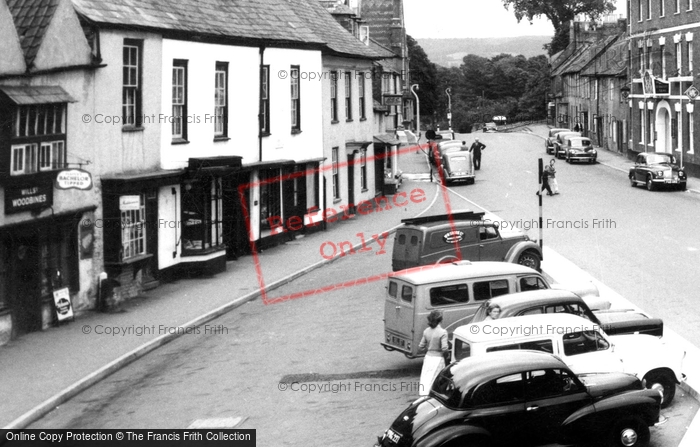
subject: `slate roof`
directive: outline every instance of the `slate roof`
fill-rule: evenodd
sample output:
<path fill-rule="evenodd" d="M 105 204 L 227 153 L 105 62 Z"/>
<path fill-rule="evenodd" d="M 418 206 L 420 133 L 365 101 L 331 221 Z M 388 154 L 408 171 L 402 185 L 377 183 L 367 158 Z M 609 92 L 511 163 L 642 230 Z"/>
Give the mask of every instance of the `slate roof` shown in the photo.
<path fill-rule="evenodd" d="M 98 24 L 209 36 L 215 38 L 227 38 L 257 42 L 277 41 L 286 44 L 308 44 L 324 46 L 336 53 L 375 58 L 380 57 L 348 33 L 317 0 L 72 0 L 77 12 L 89 20 Z"/>
<path fill-rule="evenodd" d="M 11 12 L 24 54 L 27 67 L 32 65 L 49 25 L 58 6 L 59 0 L 7 0 L 8 6 Z"/>
<path fill-rule="evenodd" d="M 625 39 L 620 38 L 619 40 L 608 47 L 587 67 L 581 73 L 582 76 L 615 76 L 626 75 L 629 56 L 627 42 Z"/>
<path fill-rule="evenodd" d="M 370 29 L 370 37 L 383 46 L 389 48 L 391 47 L 391 26 L 393 22 L 393 18 L 402 18 L 403 16 L 401 8 L 402 4 L 401 0 L 362 0 L 361 7 L 361 16 Z"/>
<path fill-rule="evenodd" d="M 610 44 L 620 37 L 616 35 L 614 36 L 608 36 L 594 43 L 585 43 L 577 50 L 551 74 L 554 76 L 570 73 L 579 73 L 589 65 L 593 61 L 600 57 L 599 56 Z"/>

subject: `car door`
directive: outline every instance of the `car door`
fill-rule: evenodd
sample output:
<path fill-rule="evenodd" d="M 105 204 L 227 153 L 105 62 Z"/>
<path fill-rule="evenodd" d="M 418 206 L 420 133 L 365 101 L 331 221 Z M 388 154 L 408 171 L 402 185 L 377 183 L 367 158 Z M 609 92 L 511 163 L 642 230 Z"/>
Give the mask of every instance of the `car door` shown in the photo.
<path fill-rule="evenodd" d="M 585 330 L 581 331 L 571 332 L 562 335 L 561 341 L 562 351 L 560 355 L 569 368 L 577 374 L 603 372 L 619 372 L 623 371 L 623 366 L 618 356 L 615 355 L 612 348 L 612 344 L 597 331 L 593 330 Z"/>
<path fill-rule="evenodd" d="M 526 424 L 532 435 L 532 440 L 539 443 L 558 441 L 562 423 L 577 410 L 587 404 L 591 400 L 585 388 L 569 371 L 560 369 L 540 369 L 526 372 L 525 383 L 526 387 L 525 402 Z"/>
<path fill-rule="evenodd" d="M 468 406 L 474 409 L 470 412 L 469 419 L 476 422 L 490 432 L 494 440 L 494 444 L 500 445 L 502 443 L 512 444 L 514 440 L 529 437 L 530 431 L 527 422 L 528 416 L 525 412 L 524 391 L 524 381 L 523 372 L 504 376 L 484 383 L 476 387 L 471 394 Z"/>
<path fill-rule="evenodd" d="M 510 244 L 505 244 L 497 228 L 490 226 L 479 226 L 479 259 L 486 261 L 502 261 L 505 257 L 510 246 Z"/>
<path fill-rule="evenodd" d="M 635 176 L 635 180 L 645 182 L 646 180 L 645 164 L 645 160 L 642 155 L 638 155 L 635 164 L 634 170 Z"/>

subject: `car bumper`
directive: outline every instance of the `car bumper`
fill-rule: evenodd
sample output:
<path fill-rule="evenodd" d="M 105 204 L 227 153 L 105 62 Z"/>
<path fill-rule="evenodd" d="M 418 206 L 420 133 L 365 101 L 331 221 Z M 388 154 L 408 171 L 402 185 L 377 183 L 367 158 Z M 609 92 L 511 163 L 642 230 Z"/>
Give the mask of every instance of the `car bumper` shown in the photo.
<path fill-rule="evenodd" d="M 597 158 L 597 156 L 589 155 L 583 155 L 577 154 L 575 155 L 571 154 L 573 155 L 569 155 L 569 159 L 573 161 L 595 161 Z"/>
<path fill-rule="evenodd" d="M 687 181 L 685 180 L 687 179 L 673 178 L 653 178 L 652 181 L 653 183 L 664 184 L 679 184 Z"/>

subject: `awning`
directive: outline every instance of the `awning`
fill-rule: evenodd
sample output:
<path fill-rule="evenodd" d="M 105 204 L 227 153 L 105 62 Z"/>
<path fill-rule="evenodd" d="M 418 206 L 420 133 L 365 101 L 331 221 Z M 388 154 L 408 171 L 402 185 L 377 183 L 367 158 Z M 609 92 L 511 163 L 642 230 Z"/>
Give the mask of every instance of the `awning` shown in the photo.
<path fill-rule="evenodd" d="M 0 90 L 12 101 L 18 105 L 27 105 L 77 102 L 74 98 L 67 93 L 62 87 L 58 86 L 0 86 Z"/>
<path fill-rule="evenodd" d="M 382 134 L 378 135 L 374 135 L 374 140 L 377 142 L 382 143 L 388 145 L 399 145 L 400 141 L 398 140 L 394 134 Z"/>
<path fill-rule="evenodd" d="M 108 176 L 104 176 L 100 179 L 103 186 L 103 190 L 115 193 L 120 193 L 139 192 L 148 189 L 169 185 L 176 185 L 181 183 L 184 177 L 185 170 L 159 170 L 142 173 L 130 174 L 123 174 Z"/>
<path fill-rule="evenodd" d="M 281 160 L 261 161 L 250 163 L 243 164 L 242 169 L 245 170 L 268 169 L 295 164 L 295 160 L 285 159 L 281 159 Z"/>

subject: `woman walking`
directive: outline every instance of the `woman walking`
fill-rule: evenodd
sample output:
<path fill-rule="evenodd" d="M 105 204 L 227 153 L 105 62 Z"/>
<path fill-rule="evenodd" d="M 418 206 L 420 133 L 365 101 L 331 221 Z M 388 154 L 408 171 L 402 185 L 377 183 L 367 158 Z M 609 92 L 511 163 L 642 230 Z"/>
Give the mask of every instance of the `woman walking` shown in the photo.
<path fill-rule="evenodd" d="M 427 351 L 425 356 L 421 373 L 419 395 L 424 396 L 428 395 L 434 380 L 438 373 L 445 367 L 444 354 L 449 352 L 447 338 L 447 331 L 439 325 L 443 318 L 441 311 L 433 310 L 427 317 L 429 326 L 424 332 L 419 347 L 420 351 Z"/>
<path fill-rule="evenodd" d="M 553 196 L 554 195 L 559 194 L 559 190 L 557 180 L 555 176 L 556 172 L 556 170 L 554 166 L 555 162 L 555 161 L 554 157 L 550 162 L 549 166 L 547 168 L 549 171 L 549 176 L 548 181 L 552 191 Z"/>

